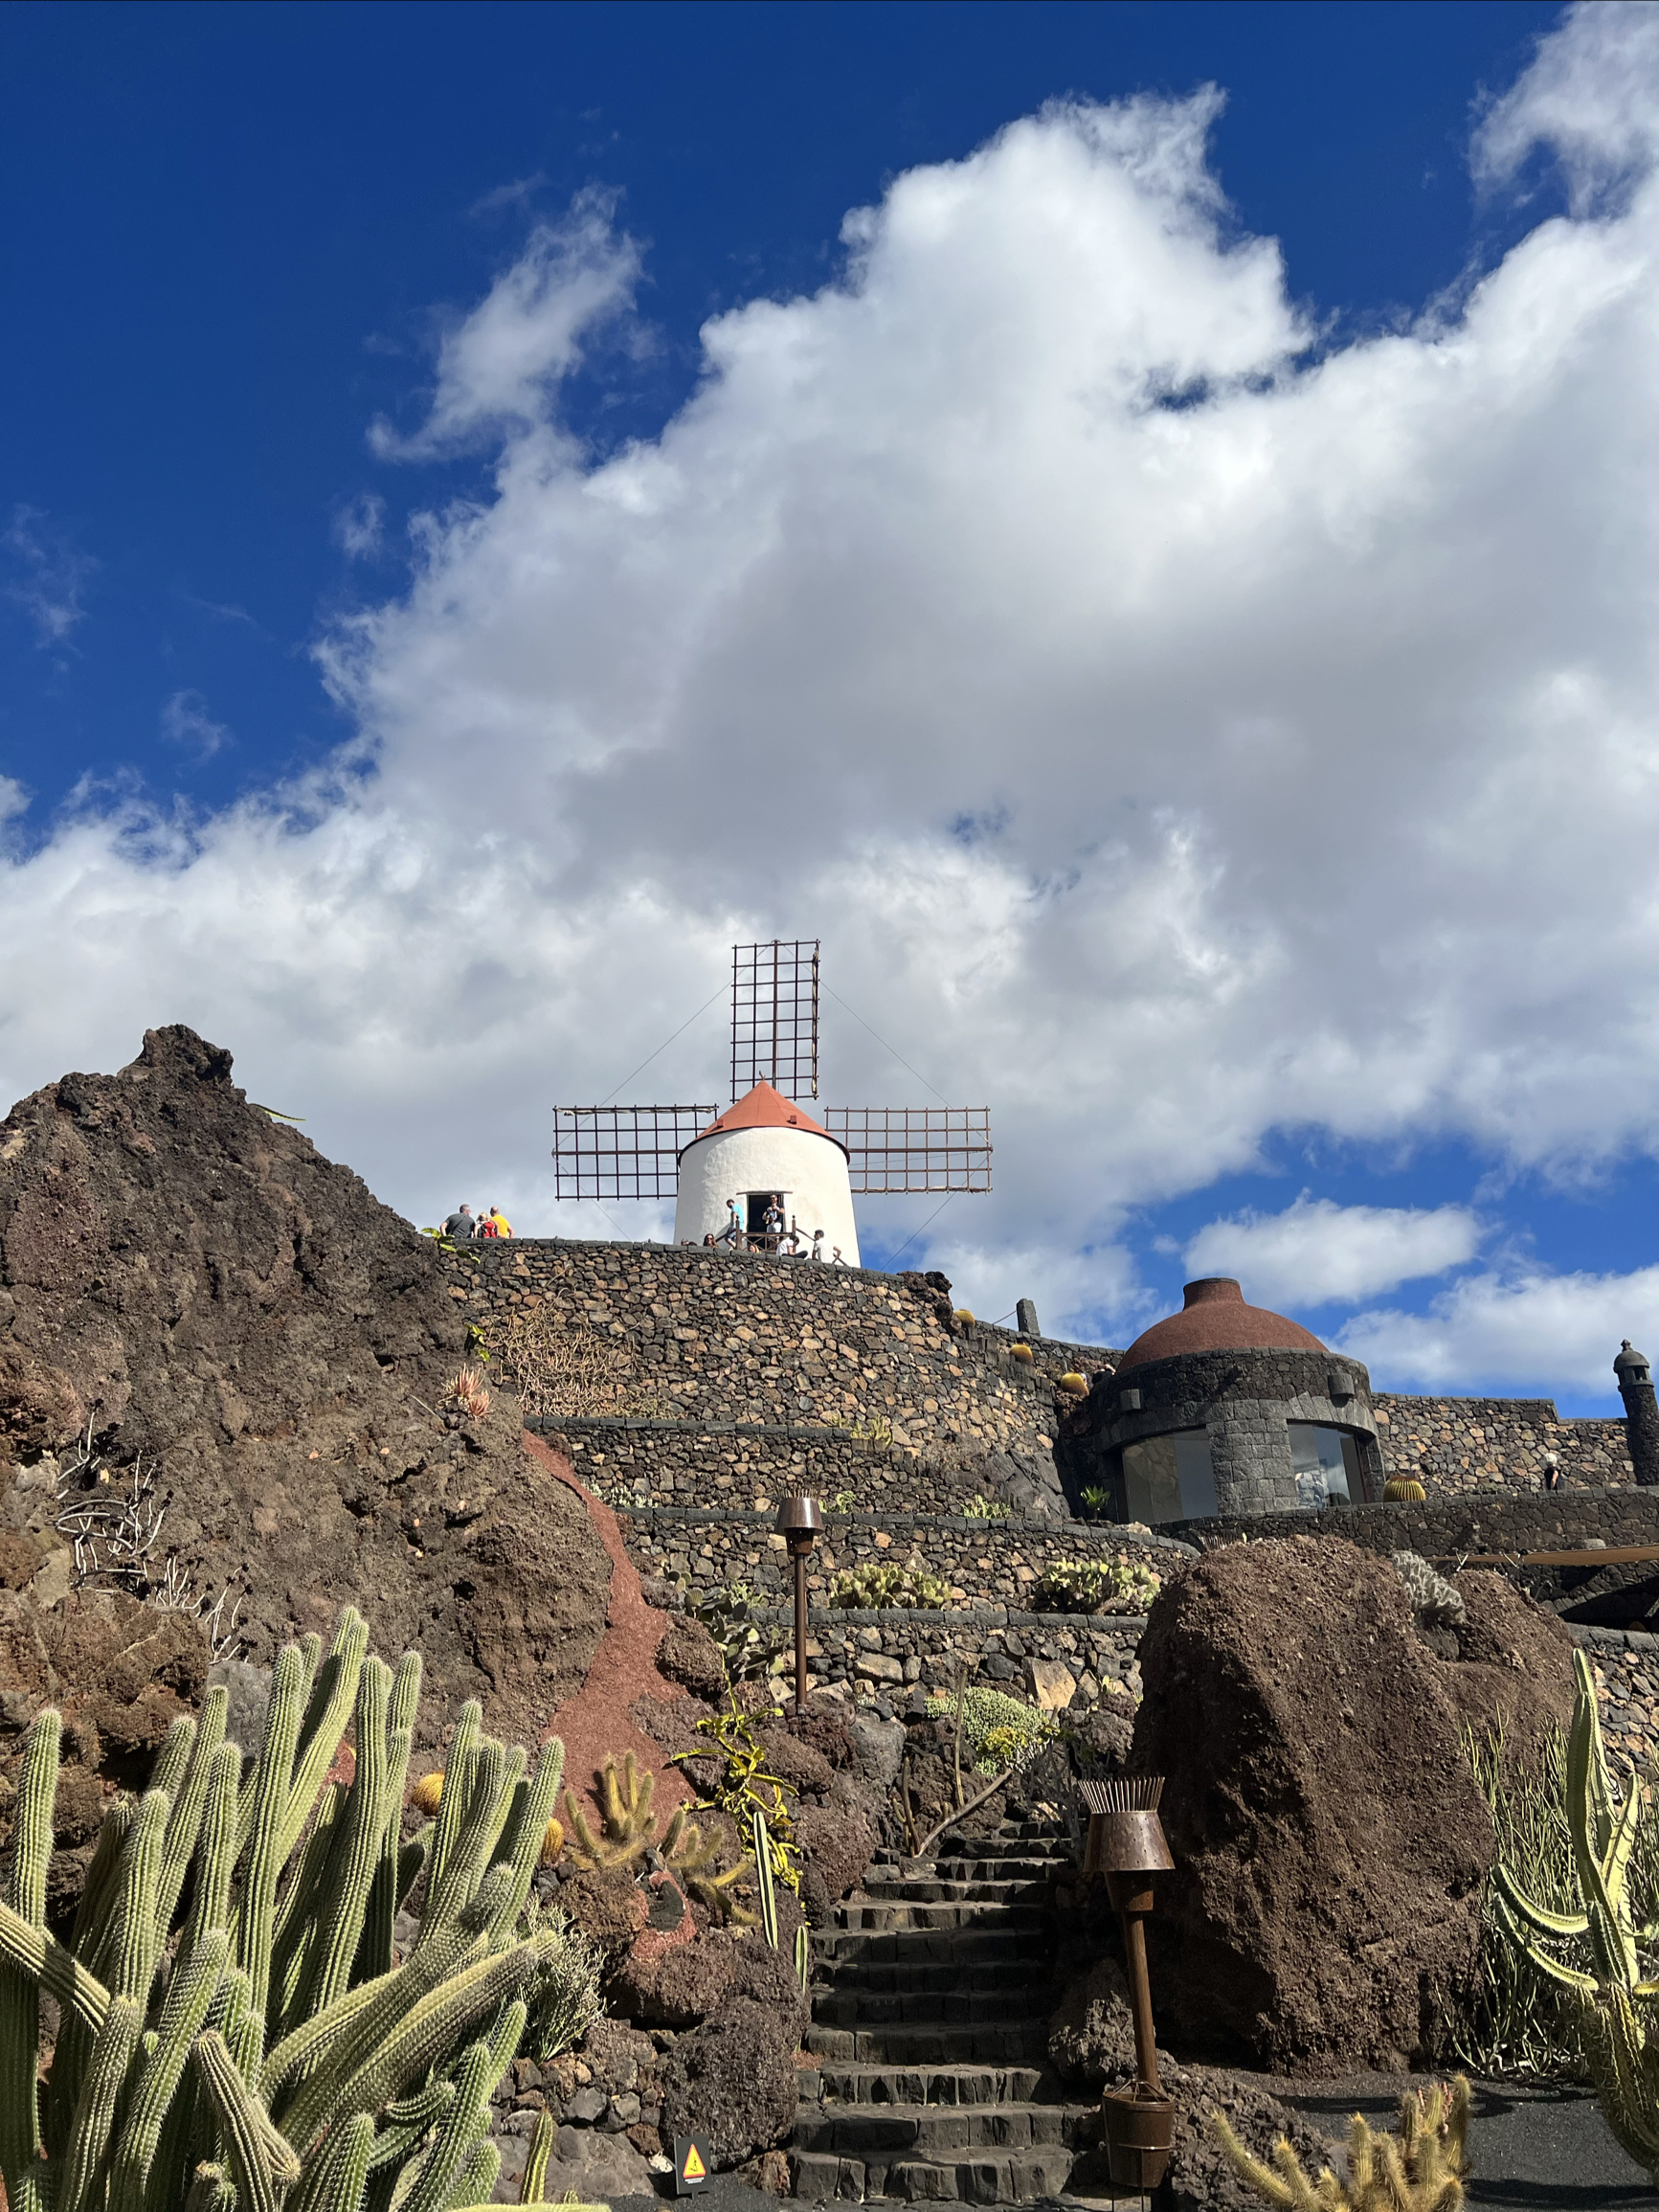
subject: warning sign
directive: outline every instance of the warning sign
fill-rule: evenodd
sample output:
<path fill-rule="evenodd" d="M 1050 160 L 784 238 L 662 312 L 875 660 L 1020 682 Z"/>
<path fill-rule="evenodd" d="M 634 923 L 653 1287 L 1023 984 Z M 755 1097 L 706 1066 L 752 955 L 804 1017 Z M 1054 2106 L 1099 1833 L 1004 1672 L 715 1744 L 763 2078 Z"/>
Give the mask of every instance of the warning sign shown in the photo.
<path fill-rule="evenodd" d="M 688 2195 L 706 2183 L 710 2177 L 711 2154 L 707 2140 L 691 2134 L 675 2137 L 676 2196 Z"/>

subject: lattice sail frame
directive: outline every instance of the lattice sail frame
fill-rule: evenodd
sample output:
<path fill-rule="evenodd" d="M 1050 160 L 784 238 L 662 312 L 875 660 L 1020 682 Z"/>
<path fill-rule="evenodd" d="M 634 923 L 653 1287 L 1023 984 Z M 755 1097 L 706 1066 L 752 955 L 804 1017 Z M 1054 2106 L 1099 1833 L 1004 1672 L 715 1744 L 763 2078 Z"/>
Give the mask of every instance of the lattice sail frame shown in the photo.
<path fill-rule="evenodd" d="M 988 1108 L 829 1108 L 824 1115 L 825 1128 L 847 1148 L 852 1193 L 862 1194 L 990 1191 L 992 1146 Z"/>
<path fill-rule="evenodd" d="M 714 1105 L 555 1107 L 553 1157 L 556 1199 L 674 1198 L 678 1190 L 678 1155 L 714 1117 L 718 1110 Z"/>
<path fill-rule="evenodd" d="M 789 1098 L 818 1095 L 819 940 L 776 940 L 732 947 L 731 1098 L 740 1100 L 762 1077 Z"/>

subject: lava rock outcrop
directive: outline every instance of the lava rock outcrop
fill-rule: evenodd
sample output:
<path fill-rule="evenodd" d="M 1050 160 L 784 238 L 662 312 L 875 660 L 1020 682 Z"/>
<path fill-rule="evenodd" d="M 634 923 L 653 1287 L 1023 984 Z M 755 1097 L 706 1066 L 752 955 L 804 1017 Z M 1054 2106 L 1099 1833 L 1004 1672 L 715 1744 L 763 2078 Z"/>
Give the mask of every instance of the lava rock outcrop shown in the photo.
<path fill-rule="evenodd" d="M 492 1732 L 531 1743 L 558 1703 L 579 1689 L 605 1625 L 612 1565 L 579 1498 L 524 1456 L 517 1402 L 501 1392 L 482 1420 L 447 1411 L 446 1383 L 468 1352 L 468 1336 L 426 1242 L 355 1176 L 257 1106 L 233 1083 L 231 1056 L 183 1027 L 147 1031 L 139 1059 L 113 1076 L 72 1073 L 20 1102 L 0 1125 L 0 1525 L 47 1552 L 57 1544 L 75 1439 L 90 1437 L 117 1492 L 136 1463 L 157 1462 L 154 1497 L 167 1515 L 147 1566 L 209 1601 L 227 1591 L 250 1658 L 265 1661 L 294 1633 L 326 1628 L 347 1601 L 365 1612 L 378 1651 L 421 1650 L 431 1685 L 422 1709 L 435 1730 L 460 1698 L 480 1696 Z"/>

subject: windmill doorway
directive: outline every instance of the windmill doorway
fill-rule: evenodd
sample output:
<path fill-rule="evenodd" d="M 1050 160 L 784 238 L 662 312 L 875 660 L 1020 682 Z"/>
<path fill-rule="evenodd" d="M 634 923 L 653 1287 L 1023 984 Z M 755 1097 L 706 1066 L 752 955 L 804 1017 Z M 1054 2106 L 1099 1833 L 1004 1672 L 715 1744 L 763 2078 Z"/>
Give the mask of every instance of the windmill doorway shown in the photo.
<path fill-rule="evenodd" d="M 746 1217 L 745 1222 L 748 1249 L 776 1253 L 789 1224 L 788 1205 L 790 1193 L 769 1189 L 745 1193 Z"/>

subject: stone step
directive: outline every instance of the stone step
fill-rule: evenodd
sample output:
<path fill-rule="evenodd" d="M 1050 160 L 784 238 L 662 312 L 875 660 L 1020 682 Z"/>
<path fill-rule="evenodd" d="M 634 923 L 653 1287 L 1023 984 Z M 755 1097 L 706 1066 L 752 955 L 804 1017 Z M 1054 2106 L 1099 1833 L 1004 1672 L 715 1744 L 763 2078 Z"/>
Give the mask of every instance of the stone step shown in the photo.
<path fill-rule="evenodd" d="M 1028 2020 L 998 2024 L 940 2023 L 922 2025 L 899 2024 L 866 2028 L 811 2024 L 804 2035 L 805 2050 L 827 2061 L 841 2060 L 871 2065 L 941 2066 L 961 2064 L 992 2065 L 1040 2063 L 1045 2052 L 1047 2015 L 1032 2015 Z"/>
<path fill-rule="evenodd" d="M 859 2029 L 896 2026 L 973 2025 L 1035 2026 L 1050 2018 L 1059 1998 L 1044 1987 L 1042 1991 L 1015 1992 L 1000 1990 L 975 1992 L 957 1989 L 875 1993 L 868 1990 L 830 1988 L 813 1992 L 813 2019 L 818 2025 Z"/>
<path fill-rule="evenodd" d="M 1058 2090 L 1051 2077 L 1037 2065 L 978 2065 L 902 2067 L 840 2063 L 826 2060 L 816 2069 L 802 2068 L 796 2078 L 803 2100 L 852 2105 L 953 2106 L 1043 2101 L 1049 2089 Z"/>
<path fill-rule="evenodd" d="M 941 1903 L 976 1902 L 1010 1905 L 1045 1902 L 1048 1892 L 1046 1883 L 1021 1877 L 971 1880 L 939 1877 L 930 1879 L 902 1878 L 889 1880 L 867 1874 L 860 1895 L 878 1902 Z"/>
<path fill-rule="evenodd" d="M 986 2148 L 1009 2151 L 1076 2144 L 1081 2129 L 1093 2119 L 1095 2107 L 1085 2104 L 998 2102 L 956 2105 L 850 2105 L 802 2106 L 792 2141 L 795 2151 L 862 2158 L 914 2156 L 931 2160 L 949 2160 L 953 2154 Z"/>
<path fill-rule="evenodd" d="M 1001 1900 L 968 1900 L 953 1902 L 891 1903 L 856 1895 L 835 1909 L 836 1929 L 851 1932 L 878 1932 L 960 1929 L 1034 1930 L 1042 1925 L 1046 1915 L 1036 1903 L 1012 1903 Z"/>
<path fill-rule="evenodd" d="M 975 1856 L 942 1858 L 934 1863 L 931 1878 L 956 1882 L 1045 1882 L 1055 1873 L 1068 1866 L 1069 1862 L 1060 1858 L 1019 1856 L 1011 1854 L 1003 1857 Z"/>
<path fill-rule="evenodd" d="M 1057 2146 L 1022 2152 L 992 2152 L 950 2161 L 842 2157 L 833 2154 L 792 2153 L 790 2158 L 795 2196 L 818 2201 L 968 2202 L 992 2206 L 1042 2201 L 1061 2195 L 1069 2178 L 1073 2158 L 1068 2149 Z"/>
<path fill-rule="evenodd" d="M 942 1849 L 954 1852 L 982 1852 L 997 1855 L 1025 1851 L 1038 1844 L 1046 1844 L 1054 1849 L 1065 1850 L 1069 1847 L 1067 1832 L 1064 1824 L 1056 1821 L 1002 1822 L 997 1831 L 983 1836 L 971 1836 L 954 1829 L 945 1829 L 939 1840 Z"/>
<path fill-rule="evenodd" d="M 846 1960 L 880 1967 L 917 1960 L 975 1964 L 998 1957 L 1030 1957 L 1040 1947 L 1031 1940 L 1031 1929 L 987 1915 L 963 1925 L 933 1930 L 911 1927 L 818 1929 L 812 1936 L 812 1956 L 824 1968 Z"/>
<path fill-rule="evenodd" d="M 1034 1989 L 1034 1972 L 1042 1981 L 1047 1973 L 1046 1966 L 1034 1966 L 1027 1949 L 985 1959 L 962 1959 L 953 1953 L 945 1958 L 877 1962 L 862 1957 L 822 1963 L 813 1989 L 867 1991 L 881 1995 L 933 1992 L 1020 1992 Z"/>

